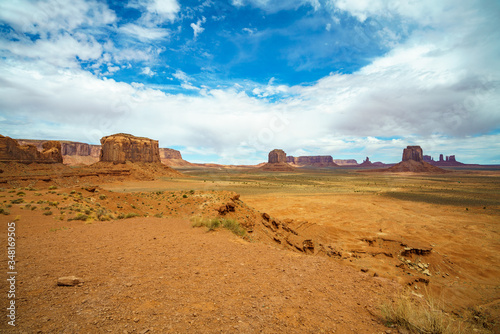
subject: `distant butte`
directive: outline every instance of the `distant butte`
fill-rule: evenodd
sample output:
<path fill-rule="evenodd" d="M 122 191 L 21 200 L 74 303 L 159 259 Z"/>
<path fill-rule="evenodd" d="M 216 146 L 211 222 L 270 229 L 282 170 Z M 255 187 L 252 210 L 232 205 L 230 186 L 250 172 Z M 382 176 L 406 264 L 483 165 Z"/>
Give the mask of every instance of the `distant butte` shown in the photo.
<path fill-rule="evenodd" d="M 403 150 L 402 161 L 394 166 L 382 171 L 395 172 L 403 172 L 426 173 L 445 173 L 450 172 L 437 167 L 432 165 L 428 163 L 423 160 L 423 149 L 419 146 L 407 146 L 407 148 Z"/>
<path fill-rule="evenodd" d="M 332 156 L 328 155 L 323 156 L 301 156 L 297 157 L 289 156 L 286 157 L 288 163 L 298 166 L 303 166 L 326 167 L 339 167 L 333 160 Z"/>
<path fill-rule="evenodd" d="M 295 169 L 287 163 L 287 159 L 286 154 L 282 149 L 274 149 L 269 153 L 268 158 L 268 163 L 259 168 L 259 169 L 267 171 L 294 171 Z"/>

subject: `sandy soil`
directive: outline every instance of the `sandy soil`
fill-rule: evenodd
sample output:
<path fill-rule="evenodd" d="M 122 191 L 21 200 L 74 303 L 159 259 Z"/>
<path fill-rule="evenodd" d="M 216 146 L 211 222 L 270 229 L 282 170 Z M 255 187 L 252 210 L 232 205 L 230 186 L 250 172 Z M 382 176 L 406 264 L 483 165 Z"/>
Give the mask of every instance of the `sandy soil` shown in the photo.
<path fill-rule="evenodd" d="M 348 333 L 384 333 L 388 330 L 376 315 L 381 302 L 391 297 L 398 289 L 398 285 L 385 278 L 376 277 L 342 265 L 323 257 L 309 256 L 287 251 L 259 242 L 248 242 L 226 231 L 208 232 L 202 228 L 193 228 L 188 220 L 180 218 L 134 218 L 103 222 L 62 221 L 41 214 L 40 210 L 21 210 L 21 206 L 11 206 L 11 216 L 0 216 L 0 222 L 3 227 L 17 215 L 22 216 L 16 223 L 17 245 L 17 324 L 15 332 L 38 333 L 147 333 L 238 333 L 319 333 L 323 332 Z M 81 286 L 65 287 L 55 285 L 59 276 L 79 276 L 85 281 Z M 1 292 L 8 290 L 4 279 L 0 285 Z M 2 321 L 0 329 L 7 330 L 8 326 Z M 5 233 L 2 233 L 2 245 L 6 244 Z M 7 272 L 3 260 L 1 270 Z M 2 297 L 2 310 L 6 301 Z"/>

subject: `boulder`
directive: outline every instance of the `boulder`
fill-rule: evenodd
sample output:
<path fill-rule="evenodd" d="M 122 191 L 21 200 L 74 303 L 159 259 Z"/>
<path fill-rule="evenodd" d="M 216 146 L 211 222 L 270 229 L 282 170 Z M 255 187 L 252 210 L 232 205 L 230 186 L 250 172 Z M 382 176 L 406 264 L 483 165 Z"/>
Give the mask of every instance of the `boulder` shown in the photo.
<path fill-rule="evenodd" d="M 286 153 L 283 150 L 279 149 L 275 149 L 271 151 L 268 156 L 268 163 L 287 163 Z"/>
<path fill-rule="evenodd" d="M 402 162 L 403 161 L 407 161 L 411 160 L 419 162 L 423 162 L 423 152 L 421 147 L 419 146 L 407 146 L 407 148 L 403 150 Z"/>
<path fill-rule="evenodd" d="M 125 163 L 126 161 L 135 162 L 160 163 L 159 146 L 158 141 L 143 137 L 138 137 L 128 134 L 122 133 L 104 137 L 101 140 L 101 148 L 100 161 L 104 162 Z"/>

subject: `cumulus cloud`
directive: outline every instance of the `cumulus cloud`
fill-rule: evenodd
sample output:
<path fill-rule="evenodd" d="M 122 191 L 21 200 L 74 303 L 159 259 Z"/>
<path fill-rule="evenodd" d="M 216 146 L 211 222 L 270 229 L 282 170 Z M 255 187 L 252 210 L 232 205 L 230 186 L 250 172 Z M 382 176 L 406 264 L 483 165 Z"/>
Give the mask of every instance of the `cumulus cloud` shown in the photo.
<path fill-rule="evenodd" d="M 143 10 L 143 14 L 140 19 L 143 24 L 147 26 L 156 26 L 165 22 L 171 22 L 175 20 L 180 10 L 180 6 L 177 0 L 131 0 L 127 6 Z"/>
<path fill-rule="evenodd" d="M 161 88 L 139 83 L 126 83 L 104 78 L 80 66 L 81 61 L 105 67 L 111 75 L 121 67 L 133 67 L 127 62 L 146 61 L 137 67 L 145 75 L 152 76 L 156 67 L 152 59 L 163 50 L 153 46 L 128 48 L 109 42 L 100 42 L 77 28 L 92 23 L 95 29 L 117 23 L 114 13 L 99 3 L 91 14 L 85 1 L 77 2 L 73 9 L 56 9 L 46 17 L 38 18 L 27 15 L 39 5 L 49 10 L 57 1 L 24 2 L 18 16 L 9 1 L 0 3 L 0 18 L 22 32 L 30 32 L 37 24 L 47 32 L 56 31 L 52 21 L 58 20 L 63 29 L 34 41 L 19 34 L 18 39 L 0 38 L 0 117 L 3 134 L 18 137 L 66 139 L 97 143 L 102 136 L 117 132 L 126 132 L 159 139 L 162 147 L 180 146 L 193 155 L 219 156 L 222 163 L 253 163 L 264 161 L 269 150 L 280 146 L 290 154 L 330 154 L 337 158 L 362 158 L 369 156 L 374 160 L 399 162 L 402 148 L 409 144 L 422 145 L 426 154 L 456 154 L 459 161 L 499 163 L 500 123 L 500 56 L 500 28 L 496 20 L 497 7 L 456 2 L 448 11 L 440 3 L 433 7 L 426 2 L 420 7 L 388 1 L 354 2 L 330 0 L 332 8 L 367 24 L 373 19 L 398 19 L 416 26 L 404 41 L 394 34 L 393 27 L 378 36 L 378 43 L 387 43 L 391 50 L 354 73 L 333 73 L 309 85 L 288 86 L 280 83 L 279 77 L 261 85 L 249 85 L 242 82 L 217 87 L 218 81 L 207 83 L 201 90 L 193 85 L 194 79 L 179 69 L 172 75 L 186 92 L 175 94 L 164 93 Z M 166 31 L 154 24 L 174 21 L 179 10 L 177 1 L 165 2 L 165 7 L 154 1 L 135 1 L 132 5 L 148 8 L 149 17 L 121 26 L 118 31 L 143 41 L 167 38 Z M 196 38 L 203 30 L 204 18 L 191 24 Z M 276 2 L 254 0 L 253 5 L 277 9 Z M 314 2 L 293 1 L 286 4 L 310 4 Z M 244 5 L 250 2 L 232 0 L 234 5 Z M 94 15 L 93 22 L 87 21 L 87 17 Z M 480 157 L 478 151 L 488 157 Z"/>

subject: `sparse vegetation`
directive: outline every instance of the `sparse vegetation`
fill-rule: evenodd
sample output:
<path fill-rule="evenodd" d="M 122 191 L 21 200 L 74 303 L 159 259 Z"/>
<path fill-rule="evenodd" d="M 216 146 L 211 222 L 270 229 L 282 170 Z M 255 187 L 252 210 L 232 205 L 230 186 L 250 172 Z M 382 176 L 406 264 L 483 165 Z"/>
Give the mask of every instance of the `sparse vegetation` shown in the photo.
<path fill-rule="evenodd" d="M 72 217 L 68 218 L 68 221 L 78 220 L 81 221 L 85 221 L 89 219 L 89 216 L 84 214 L 78 213 L 80 214 L 78 214 L 74 217 Z"/>
<path fill-rule="evenodd" d="M 44 210 L 43 215 L 49 216 L 47 215 L 51 215 L 54 213 L 51 211 L 45 211 Z"/>
<path fill-rule="evenodd" d="M 408 289 L 401 292 L 393 303 L 384 304 L 381 308 L 382 313 L 387 325 L 395 325 L 400 329 L 406 330 L 407 333 L 428 334 L 465 334 L 473 331 L 477 333 L 491 333 L 483 329 L 474 329 L 468 324 L 455 318 L 449 314 L 443 311 L 443 302 L 436 299 L 426 291 L 425 295 L 418 295 L 413 293 Z"/>
<path fill-rule="evenodd" d="M 236 220 L 232 219 L 220 218 L 216 218 L 210 219 L 199 217 L 195 217 L 191 219 L 193 227 L 200 227 L 204 226 L 207 227 L 207 231 L 211 231 L 215 230 L 220 227 L 227 229 L 239 236 L 243 236 L 247 233 Z"/>

